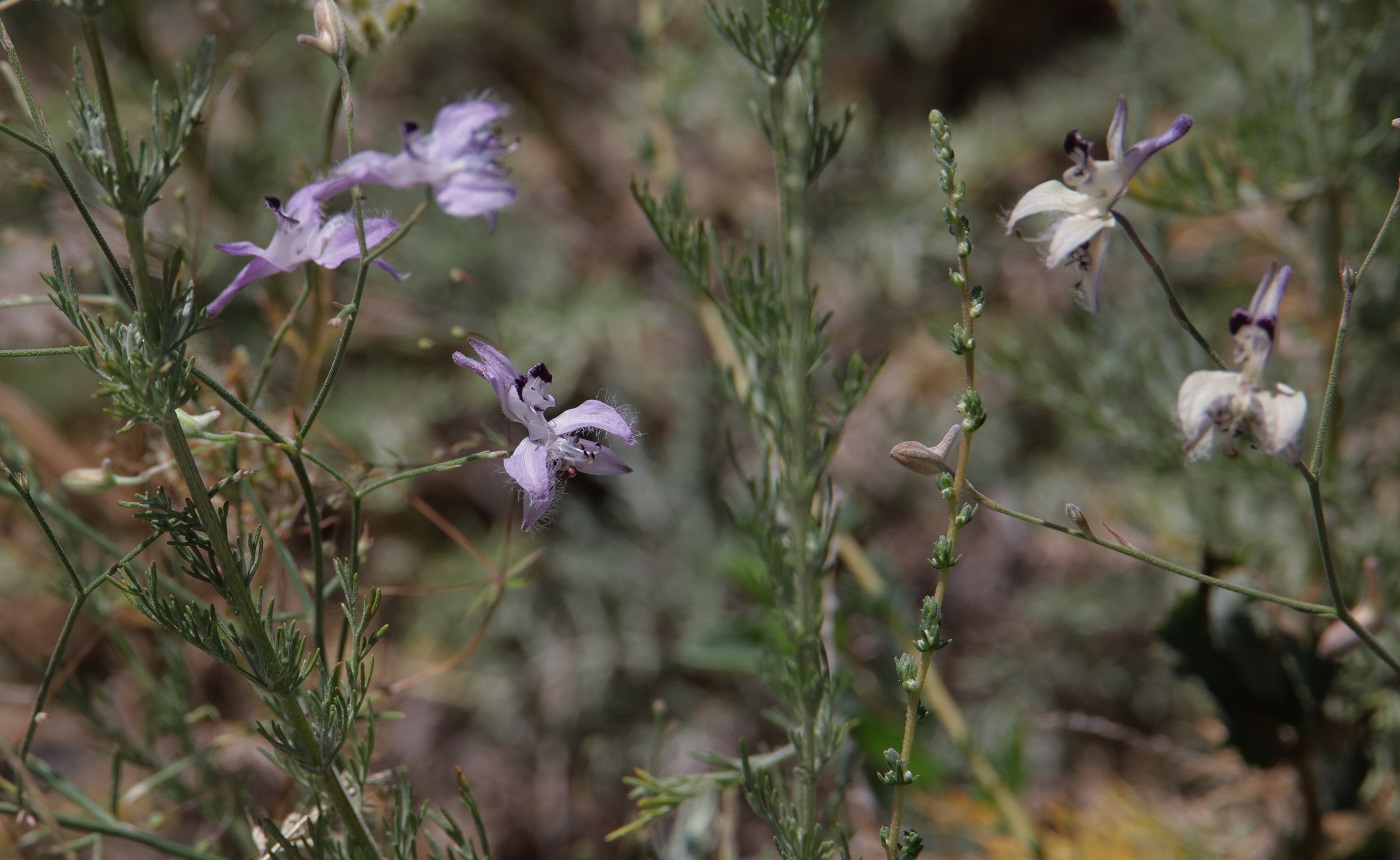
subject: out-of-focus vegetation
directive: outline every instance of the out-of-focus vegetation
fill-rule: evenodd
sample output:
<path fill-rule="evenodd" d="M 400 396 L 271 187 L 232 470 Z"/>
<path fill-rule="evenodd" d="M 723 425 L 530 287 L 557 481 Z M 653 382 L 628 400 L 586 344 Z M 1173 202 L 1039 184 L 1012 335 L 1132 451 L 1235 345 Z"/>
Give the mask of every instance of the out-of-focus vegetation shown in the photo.
<path fill-rule="evenodd" d="M 479 798 L 496 857 L 755 855 L 772 847 L 732 792 L 694 800 L 642 837 L 603 842 L 633 816 L 624 776 L 701 769 L 694 755 L 781 744 L 753 671 L 772 636 L 757 601 L 758 560 L 733 526 L 735 430 L 693 300 L 629 195 L 629 181 L 682 182 L 693 207 L 729 238 L 772 230 L 772 179 L 746 68 L 720 43 L 699 2 L 427 2 L 414 24 L 356 64 L 358 142 L 394 150 L 402 120 L 428 121 L 443 102 L 487 90 L 511 106 L 512 178 L 522 193 L 493 230 L 431 212 L 392 259 L 413 276 L 399 286 L 372 277 L 346 369 L 317 434 L 349 464 L 415 464 L 491 444 L 503 425 L 491 390 L 450 362 L 459 326 L 504 346 L 518 363 L 547 362 L 561 406 L 595 396 L 631 408 L 642 436 L 624 480 L 573 479 L 549 529 L 522 537 L 507 481 L 491 463 L 422 478 L 371 498 L 365 583 L 383 587 L 389 631 L 375 676 L 398 719 L 379 726 L 383 767 L 406 766 L 422 798 L 451 803 L 460 765 Z M 1204 365 L 1126 241 L 1113 246 L 1097 317 L 1070 306 L 1071 271 L 1045 271 L 1031 247 L 1005 236 L 999 217 L 1026 189 L 1068 167 L 1059 146 L 1069 128 L 1100 141 L 1119 92 L 1131 101 L 1130 141 L 1184 111 L 1197 119 L 1190 137 L 1145 167 L 1124 210 L 1167 268 L 1197 325 L 1225 352 L 1228 317 L 1272 258 L 1295 266 L 1272 372 L 1320 402 L 1340 303 L 1336 260 L 1359 261 L 1386 210 L 1400 158 L 1397 16 L 1381 0 L 1152 3 L 834 1 L 823 34 L 828 105 L 857 107 L 846 145 L 814 193 L 814 271 L 837 350 L 889 359 L 850 425 L 832 471 L 846 511 L 827 595 L 846 715 L 856 718 L 848 814 L 856 851 L 874 857 L 888 796 L 871 775 L 901 730 L 890 613 L 910 620 L 934 581 L 926 560 L 945 513 L 938 491 L 887 458 L 894 442 L 941 437 L 963 382 L 945 333 L 958 312 L 925 117 L 936 106 L 951 117 L 988 307 L 978 330 L 987 421 L 970 476 L 988 496 L 1053 520 L 1069 501 L 1128 541 L 1182 564 L 1327 603 L 1304 487 L 1285 465 L 1252 452 L 1186 467 L 1171 415 L 1180 379 Z M 1313 658 L 1320 622 L 1234 598 L 985 511 L 964 531 L 936 663 L 985 753 L 1030 810 L 1050 856 L 1278 856 L 1324 848 L 1331 856 L 1384 856 L 1395 849 L 1400 698 L 1388 669 L 1365 653 Z M 311 21 L 297 2 L 110 2 L 103 33 L 124 105 L 136 111 L 205 33 L 217 37 L 217 74 L 202 132 L 153 217 L 152 247 L 188 246 L 203 299 L 212 298 L 242 266 L 210 245 L 270 234 L 264 195 L 286 196 L 316 174 L 335 82 L 331 64 L 293 40 Z M 1387 246 L 1357 297 L 1326 481 L 1338 563 L 1357 595 L 1363 557 L 1378 556 L 1385 606 L 1400 606 L 1400 510 L 1397 265 Z M 121 436 L 70 357 L 0 362 L 0 424 L 44 482 L 107 457 L 138 472 L 152 442 L 139 431 Z M 8 501 L 0 507 L 0 716 L 11 744 L 29 716 L 34 681 L 67 609 L 42 534 Z M 0 301 L 42 292 L 50 241 L 89 278 L 101 263 L 43 161 L 8 143 L 0 149 Z M 958 750 L 932 725 L 921 731 L 910 814 L 936 856 L 1017 856 Z M 259 709 L 224 670 L 193 661 L 189 673 L 220 763 L 278 819 L 284 787 L 241 728 Z M 77 24 L 50 4 L 28 1 L 1 12 L 57 134 L 62 133 Z M 140 727 L 132 676 L 147 654 L 114 652 L 109 625 L 140 625 L 113 591 L 103 622 L 80 626 L 65 684 Z M 262 350 L 297 289 L 291 276 L 248 289 L 199 343 L 201 364 L 232 378 Z M 71 704 L 55 704 L 35 749 L 99 796 L 110 773 L 105 750 Z M 66 344 L 62 317 L 40 305 L 0 310 L 0 348 Z M 334 332 L 292 338 L 271 385 L 302 402 Z M 74 506 L 123 542 L 142 536 L 117 491 Z M 138 797 L 124 815 L 189 842 L 210 835 Z M 492 577 L 538 551 L 491 614 Z M 875 596 L 849 572 L 865 556 L 888 586 Z M 370 209 L 415 204 L 413 193 L 373 189 Z M 275 511 L 290 543 L 307 540 L 297 510 Z M 24 115 L 7 90 L 0 112 Z"/>

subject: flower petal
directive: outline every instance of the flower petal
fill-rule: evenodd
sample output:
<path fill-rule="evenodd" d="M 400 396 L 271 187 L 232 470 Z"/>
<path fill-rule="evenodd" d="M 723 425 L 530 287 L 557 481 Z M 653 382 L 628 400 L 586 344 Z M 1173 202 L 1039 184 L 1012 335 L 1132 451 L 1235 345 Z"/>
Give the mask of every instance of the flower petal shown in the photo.
<path fill-rule="evenodd" d="M 206 315 L 210 317 L 217 316 L 243 288 L 255 281 L 285 270 L 260 255 L 247 264 L 234 279 L 205 309 Z"/>
<path fill-rule="evenodd" d="M 253 243 L 244 241 L 246 242 L 219 243 L 215 243 L 214 247 L 219 250 L 226 253 L 237 256 L 263 256 L 266 252 L 264 248 Z"/>
<path fill-rule="evenodd" d="M 1275 261 L 1271 263 L 1252 298 L 1248 311 L 1254 325 L 1259 325 L 1265 320 L 1276 321 L 1283 296 L 1291 276 L 1291 267 L 1286 265 L 1279 267 Z"/>
<path fill-rule="evenodd" d="M 1127 119 L 1127 106 L 1126 97 L 1120 93 L 1109 129 L 1107 142 L 1110 158 L 1114 162 L 1120 164 L 1124 163 L 1124 141 Z"/>
<path fill-rule="evenodd" d="M 327 222 L 322 232 L 329 232 L 324 245 L 313 257 L 314 262 L 323 267 L 331 269 L 337 268 L 346 261 L 359 256 L 360 248 L 353 220 L 338 216 Z M 366 245 L 371 248 L 389 236 L 398 227 L 398 223 L 391 219 L 376 219 L 364 220 Z"/>
<path fill-rule="evenodd" d="M 554 432 L 562 436 L 585 429 L 596 428 L 620 437 L 629 444 L 635 444 L 634 434 L 627 422 L 615 408 L 599 400 L 589 400 L 577 406 L 560 413 L 551 423 Z"/>
<path fill-rule="evenodd" d="M 390 275 L 397 282 L 402 283 L 409 275 L 398 272 L 396 268 L 382 259 L 376 259 L 370 262 L 373 265 L 380 268 Z"/>
<path fill-rule="evenodd" d="M 1167 131 L 1157 136 L 1145 139 L 1135 144 L 1124 153 L 1122 159 L 1125 183 L 1130 180 L 1147 158 L 1169 145 L 1181 139 L 1192 128 L 1194 121 L 1192 117 L 1186 113 L 1177 117 Z"/>
<path fill-rule="evenodd" d="M 1087 215 L 1070 215 L 1057 222 L 1052 232 L 1047 250 L 1046 264 L 1047 268 L 1053 268 L 1063 263 L 1071 253 L 1092 239 L 1101 232 L 1116 224 L 1111 214 L 1093 216 Z"/>
<path fill-rule="evenodd" d="M 611 475 L 632 473 L 632 469 L 614 452 L 609 448 L 589 439 L 577 438 L 572 440 L 572 444 L 582 451 L 584 455 L 582 458 L 567 458 L 568 464 L 576 468 L 579 472 L 595 475 Z"/>
<path fill-rule="evenodd" d="M 505 471 L 531 498 L 547 500 L 549 498 L 553 476 L 548 461 L 548 452 L 546 447 L 525 438 L 504 462 Z"/>
<path fill-rule="evenodd" d="M 338 194 L 348 190 L 355 183 L 342 177 L 334 176 L 308 185 L 295 192 L 282 209 L 281 214 L 298 222 L 317 221 L 322 203 Z"/>
<path fill-rule="evenodd" d="M 506 411 L 507 401 L 511 388 L 520 374 L 514 365 L 505 355 L 486 343 L 473 338 L 468 341 L 473 350 L 484 359 L 479 362 L 459 352 L 454 352 L 453 357 L 454 362 L 480 376 L 491 384 L 501 402 L 503 411 Z"/>
<path fill-rule="evenodd" d="M 1102 230 L 1091 241 L 1089 250 L 1090 270 L 1087 287 L 1081 283 L 1078 288 L 1077 297 L 1084 308 L 1093 314 L 1097 314 L 1099 307 L 1099 291 L 1106 258 L 1110 234 L 1108 230 Z"/>
<path fill-rule="evenodd" d="M 504 464 L 507 473 L 523 490 L 524 507 L 522 529 L 528 532 L 550 508 L 552 503 L 553 474 L 549 467 L 546 448 L 525 438 Z"/>
<path fill-rule="evenodd" d="M 1274 383 L 1260 387 L 1255 394 L 1255 418 L 1253 430 L 1256 442 L 1270 455 L 1285 455 L 1290 448 L 1296 448 L 1297 439 L 1307 413 L 1307 398 L 1303 393 L 1281 383 Z"/>
<path fill-rule="evenodd" d="M 1228 371 L 1195 371 L 1184 380 L 1178 392 L 1177 417 L 1186 439 L 1183 447 L 1190 459 L 1201 459 L 1210 456 L 1218 416 L 1242 390 L 1244 384 L 1240 374 Z"/>
<path fill-rule="evenodd" d="M 429 152 L 431 158 L 452 158 L 476 144 L 475 133 L 481 128 L 506 116 L 510 112 L 506 106 L 479 99 L 453 103 L 444 107 L 435 115 Z"/>
<path fill-rule="evenodd" d="M 526 495 L 524 502 L 524 509 L 522 523 L 523 531 L 531 531 L 538 522 L 549 510 L 553 501 L 549 499 L 541 500 L 536 500 Z"/>
<path fill-rule="evenodd" d="M 1014 232 L 1015 225 L 1024 218 L 1038 214 L 1050 212 L 1080 212 L 1093 207 L 1093 200 L 1087 195 L 1072 189 L 1057 180 L 1050 180 L 1034 187 L 1019 200 L 1008 218 L 1007 225 L 1008 236 Z"/>
<path fill-rule="evenodd" d="M 503 462 L 507 474 L 524 490 L 525 510 L 523 527 L 527 532 L 549 508 L 552 500 L 553 475 L 548 460 L 547 448 L 527 438 L 521 442 L 513 454 Z"/>
<path fill-rule="evenodd" d="M 421 177 L 407 175 L 407 171 L 411 171 L 413 159 L 404 155 L 392 156 L 378 151 L 366 150 L 354 154 L 336 166 L 332 172 L 334 176 L 342 177 L 357 184 L 365 185 L 369 184 L 400 188 L 409 186 L 421 180 Z"/>
<path fill-rule="evenodd" d="M 445 213 L 460 218 L 467 218 L 488 215 L 513 202 L 517 194 L 516 189 L 503 179 L 481 171 L 466 170 L 455 174 L 446 181 L 435 186 L 435 198 Z"/>

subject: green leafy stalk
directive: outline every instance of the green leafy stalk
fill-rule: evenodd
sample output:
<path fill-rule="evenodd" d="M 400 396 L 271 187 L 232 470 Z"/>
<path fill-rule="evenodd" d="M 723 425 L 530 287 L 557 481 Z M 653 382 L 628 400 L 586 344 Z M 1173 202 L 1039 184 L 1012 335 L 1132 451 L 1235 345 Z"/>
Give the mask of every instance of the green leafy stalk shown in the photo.
<path fill-rule="evenodd" d="M 941 214 L 955 245 L 959 266 L 948 274 L 959 298 L 960 318 L 951 328 L 951 351 L 963 357 L 964 389 L 956 408 L 963 416 L 959 426 L 949 433 L 948 442 L 960 438 L 956 461 L 950 473 L 940 476 L 940 486 L 949 511 L 944 532 L 935 543 L 932 564 L 938 573 L 932 596 L 925 599 L 919 624 L 920 634 L 914 641 L 918 656 L 903 655 L 897 663 L 906 706 L 900 750 L 885 752 L 890 769 L 880 777 L 892 787 L 890 824 L 881 832 L 888 860 L 913 860 L 922 849 L 922 839 L 912 831 L 901 831 L 906 787 L 918 777 L 906 769 L 912 758 L 921 697 L 927 685 L 934 653 L 946 644 L 941 636 L 943 604 L 951 570 L 961 559 L 956 553 L 957 538 L 976 513 L 976 506 L 963 504 L 964 493 L 973 491 L 966 478 L 973 438 L 987 418 L 976 389 L 975 326 L 985 304 L 981 289 L 971 284 L 970 258 L 973 250 L 969 221 L 959 208 L 966 191 L 965 183 L 957 177 L 951 130 L 945 117 L 936 109 L 930 115 L 930 129 L 935 156 L 940 166 L 939 188 L 948 200 Z M 1033 830 L 1023 825 L 1022 817 L 1013 817 L 1014 830 L 1034 857 L 1042 852 Z"/>
<path fill-rule="evenodd" d="M 233 552 L 225 530 L 224 520 L 216 511 L 178 421 L 172 412 L 160 424 L 187 487 L 194 507 L 207 532 L 207 536 L 217 564 L 227 578 L 233 580 L 233 587 L 227 589 L 234 613 L 243 620 L 243 629 L 249 637 L 258 662 L 264 667 L 284 667 L 284 655 L 271 638 L 264 623 L 265 613 L 254 601 L 243 574 L 244 567 Z M 333 762 L 328 761 L 316 775 L 319 785 L 338 812 L 354 843 L 373 858 L 381 856 L 359 809 L 347 793 Z M 269 691 L 278 702 L 280 714 L 288 720 L 298 746 L 309 754 L 322 749 L 317 732 L 308 719 L 295 692 Z"/>

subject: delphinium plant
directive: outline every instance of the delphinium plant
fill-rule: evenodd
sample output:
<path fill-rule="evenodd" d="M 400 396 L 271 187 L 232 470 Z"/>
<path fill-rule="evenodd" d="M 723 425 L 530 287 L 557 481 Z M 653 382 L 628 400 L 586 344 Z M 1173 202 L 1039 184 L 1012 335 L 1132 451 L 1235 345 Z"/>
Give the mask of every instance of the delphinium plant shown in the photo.
<path fill-rule="evenodd" d="M 375 48 L 414 19 L 416 3 L 355 4 L 349 27 L 334 0 L 315 3 L 316 33 L 299 38 L 334 64 L 337 74 L 320 179 L 265 202 L 276 222 L 269 241 L 219 242 L 218 251 L 252 259 L 210 300 L 202 300 L 184 248 L 154 209 L 199 133 L 218 72 L 212 40 L 201 41 L 192 68 L 179 72 L 173 98 L 152 87 L 149 136 L 134 132 L 103 51 L 102 0 L 63 3 L 82 31 L 72 87 L 72 139 L 65 143 L 34 95 L 9 31 L 0 30 L 22 125 L 10 115 L 0 125 L 3 138 L 44 158 L 101 254 L 100 271 L 82 272 L 64 263 L 69 236 L 56 237 L 44 283 L 77 337 L 74 345 L 0 350 L 7 361 L 67 355 L 72 373 L 88 372 L 117 430 L 139 441 L 141 469 L 103 465 L 70 471 L 55 485 L 31 468 L 25 451 L 6 433 L 0 463 L 12 509 L 25 512 L 51 548 L 71 610 L 46 663 L 23 738 L 12 751 L 0 809 L 14 816 L 21 844 L 71 850 L 116 838 L 182 857 L 477 857 L 490 853 L 472 794 L 459 774 L 459 794 L 474 823 L 470 835 L 445 811 L 415 804 L 406 774 L 380 774 L 374 747 L 379 710 L 375 654 L 388 629 L 376 620 L 381 593 L 360 583 L 371 539 L 364 503 L 372 493 L 419 476 L 498 458 L 523 492 L 527 530 L 549 510 L 557 484 L 574 473 L 617 474 L 628 470 L 621 458 L 592 437 L 599 430 L 635 442 L 630 422 L 611 406 L 593 400 L 548 419 L 550 374 L 542 363 L 523 373 L 483 340 L 471 342 L 481 362 L 459 353 L 456 361 L 491 383 L 506 416 L 527 430 L 514 453 L 483 451 L 414 467 L 381 468 L 320 445 L 323 409 L 338 389 L 355 324 L 374 303 L 372 277 L 404 278 L 382 255 L 399 245 L 433 201 L 448 217 L 493 219 L 516 195 L 500 161 L 511 148 L 497 130 L 508 109 L 491 98 L 470 98 L 443 106 L 427 130 L 406 122 L 398 154 L 357 148 L 352 63 L 356 52 Z M 303 284 L 255 365 L 216 348 L 222 317 L 255 283 L 298 272 Z M 112 752 L 109 793 L 102 797 L 35 752 L 45 716 L 59 706 L 80 714 Z M 327 307 L 332 282 L 353 263 L 351 295 L 331 321 L 336 343 L 310 369 L 318 378 L 303 400 L 286 401 L 268 384 L 284 345 L 325 325 L 306 310 Z M 67 676 L 73 632 L 86 616 L 98 619 L 139 684 L 141 706 L 130 716 L 101 688 Z M 197 701 L 181 640 L 245 685 L 261 709 L 247 724 L 229 724 L 224 742 L 211 743 L 217 711 Z M 251 739 L 288 779 L 275 797 L 241 786 L 217 755 L 223 743 Z M 136 487 L 124 506 L 143 537 L 131 544 L 86 521 L 76 495 Z M 366 215 L 361 188 L 423 189 L 427 199 L 405 220 Z M 164 799 L 143 821 L 124 808 L 151 794 Z M 329 159 L 338 123 L 349 155 L 336 164 Z M 123 605 L 143 615 L 153 639 L 122 618 Z M 119 242 L 98 226 L 110 216 L 122 227 Z M 327 216 L 333 200 L 349 196 L 348 210 Z M 161 827 L 179 809 L 180 828 Z M 300 520 L 304 541 L 287 526 Z"/>
<path fill-rule="evenodd" d="M 931 653 L 943 645 L 941 602 L 948 580 L 945 573 L 962 559 L 952 551 L 958 532 L 980 508 L 1057 531 L 1196 581 L 1202 587 L 1170 612 L 1161 629 L 1162 638 L 1182 655 L 1182 669 L 1200 676 L 1220 703 L 1229 738 L 1249 763 L 1267 765 L 1287 761 L 1298 770 L 1303 813 L 1297 844 L 1303 856 L 1317 856 L 1322 849 L 1321 811 L 1333 783 L 1349 779 L 1325 774 L 1341 766 L 1329 758 L 1355 754 L 1346 733 L 1328 735 L 1322 702 L 1335 669 L 1328 662 L 1347 649 L 1361 646 L 1389 678 L 1372 682 L 1392 686 L 1400 669 L 1392 636 L 1378 633 L 1385 621 L 1375 584 L 1364 602 L 1349 604 L 1336 558 L 1335 541 L 1321 482 L 1337 406 L 1353 300 L 1381 247 L 1400 202 L 1397 194 L 1358 266 L 1339 260 L 1340 308 L 1310 451 L 1303 433 L 1309 413 L 1309 398 L 1295 387 L 1267 378 L 1266 362 L 1284 331 L 1280 309 L 1293 274 L 1290 265 L 1270 263 L 1252 295 L 1221 322 L 1234 341 L 1228 362 L 1213 347 L 1209 328 L 1197 329 L 1161 263 L 1115 205 L 1124 195 L 1146 158 L 1183 138 L 1194 122 L 1183 114 L 1162 134 L 1125 147 L 1126 102 L 1121 96 L 1107 135 L 1108 160 L 1094 157 L 1093 144 L 1076 130 L 1065 138 L 1065 150 L 1074 163 L 1061 180 L 1050 180 L 1028 191 L 1007 215 L 1007 231 L 1015 234 L 1040 215 L 1044 231 L 1024 237 L 1044 245 L 1046 267 L 1075 269 L 1074 297 L 1087 312 L 1097 313 L 1108 235 L 1121 228 L 1166 296 L 1164 311 L 1176 331 L 1194 341 L 1209 369 L 1193 371 L 1181 379 L 1173 412 L 1161 411 L 1159 421 L 1176 423 L 1183 467 L 1195 470 L 1216 451 L 1261 468 L 1260 457 L 1273 456 L 1298 475 L 1312 528 L 1325 603 L 1260 588 L 1211 568 L 1175 563 L 1134 545 L 1105 524 L 1106 537 L 1097 534 L 1088 514 L 1073 502 L 1065 505 L 1066 526 L 1000 505 L 968 481 L 968 447 L 984 413 L 970 409 L 966 394 L 957 405 L 964 418 L 933 448 L 913 441 L 897 444 L 891 456 L 915 472 L 936 477 L 950 507 L 947 531 L 935 541 L 931 563 L 940 573 L 933 597 L 924 603 L 916 654 L 900 658 L 899 673 L 910 695 L 904 749 L 887 754 L 898 768 L 890 832 L 900 829 L 904 785 L 914 777 L 905 769 Z M 966 189 L 956 181 L 947 121 L 935 111 L 932 121 L 935 154 L 941 167 L 940 188 L 950 199 L 944 214 L 956 243 L 959 266 L 950 276 L 962 295 L 963 317 L 952 326 L 951 346 L 965 361 L 968 391 L 973 393 L 971 321 L 983 311 L 984 297 L 967 291 L 968 224 L 957 209 Z M 1247 611 L 1255 601 L 1332 621 L 1312 645 L 1271 627 L 1266 615 Z M 1374 689 L 1346 693 L 1371 702 L 1358 721 L 1374 725 L 1370 753 L 1383 773 L 1391 761 L 1390 709 Z M 891 858 L 917 856 L 922 838 L 908 829 L 889 842 Z M 1211 588 L 1237 596 L 1234 603 L 1206 600 Z M 1017 831 L 1032 854 L 1040 850 L 1034 835 Z M 1273 735 L 1269 727 L 1275 720 L 1299 733 Z M 1237 663 L 1251 649 L 1256 657 L 1252 670 Z M 1008 814 L 1007 825 L 1018 831 L 1016 818 Z"/>
<path fill-rule="evenodd" d="M 961 207 L 967 191 L 957 173 L 948 121 L 935 111 L 932 126 L 944 220 L 952 236 L 957 264 L 950 276 L 961 310 L 948 339 L 963 368 L 957 422 L 937 445 L 905 441 L 891 452 L 901 464 L 935 479 L 949 510 L 930 554 L 935 572 L 916 618 L 913 653 L 901 657 L 895 668 L 907 701 L 904 740 L 870 770 L 890 787 L 891 817 L 882 839 L 890 858 L 913 858 L 923 849 L 921 835 L 905 830 L 904 797 L 918 776 L 910 765 L 933 662 L 957 626 L 942 614 L 952 568 L 959 563 L 958 535 L 986 510 L 1070 536 L 1193 581 L 1197 590 L 1165 615 L 1161 636 L 1221 699 L 1225 728 L 1251 764 L 1261 742 L 1226 700 L 1246 669 L 1210 673 L 1241 658 L 1213 639 L 1224 626 L 1250 625 L 1252 641 L 1274 656 L 1266 670 L 1293 698 L 1279 728 L 1303 732 L 1292 752 L 1304 792 L 1305 819 L 1299 829 L 1305 853 L 1316 854 L 1319 836 L 1316 768 L 1328 751 L 1309 747 L 1320 738 L 1326 682 L 1342 649 L 1366 652 L 1369 684 L 1349 694 L 1354 722 L 1374 738 L 1366 748 L 1377 764 L 1368 780 L 1372 796 L 1384 795 L 1384 772 L 1393 767 L 1394 707 L 1384 701 L 1398 665 L 1376 592 L 1358 605 L 1336 558 L 1336 533 L 1322 485 L 1323 468 L 1333 454 L 1346 342 L 1357 287 L 1374 268 L 1395 208 L 1380 219 L 1380 206 L 1356 212 L 1381 222 L 1349 266 L 1338 233 L 1349 222 L 1337 195 L 1373 147 L 1380 125 L 1339 133 L 1338 101 L 1317 98 L 1330 79 L 1343 94 L 1354 92 L 1364 51 L 1338 49 L 1365 29 L 1321 13 L 1329 4 L 1310 4 L 1304 12 L 1317 75 L 1300 83 L 1312 95 L 1297 102 L 1312 112 L 1302 143 L 1313 161 L 1262 164 L 1255 178 L 1288 168 L 1297 172 L 1269 192 L 1310 195 L 1304 221 L 1316 229 L 1324 274 L 1340 269 L 1339 283 L 1319 290 L 1336 312 L 1323 384 L 1307 395 L 1308 380 L 1289 365 L 1266 364 L 1279 343 L 1308 333 L 1289 319 L 1303 303 L 1284 301 L 1298 269 L 1318 250 L 1308 244 L 1275 246 L 1276 261 L 1261 263 L 1251 274 L 1253 293 L 1232 274 L 1211 283 L 1219 298 L 1196 302 L 1180 293 L 1169 274 L 1174 264 L 1119 209 L 1139 171 L 1152 159 L 1157 176 L 1136 198 L 1175 211 L 1190 211 L 1182 202 L 1207 200 L 1233 168 L 1217 150 L 1235 129 L 1207 130 L 1207 141 L 1175 158 L 1196 121 L 1184 113 L 1130 146 L 1127 99 L 1120 97 L 1098 147 L 1077 130 L 1064 138 L 1069 171 L 1006 203 L 1006 232 L 1039 243 L 1049 271 L 1068 269 L 1079 313 L 1100 313 L 1100 291 L 1128 278 L 1115 276 L 1108 245 L 1131 247 L 1161 291 L 1148 324 L 1194 352 L 1191 368 L 1170 381 L 1174 397 L 1146 409 L 1140 401 L 1115 405 L 1161 425 L 1174 439 L 1161 455 L 1206 492 L 1252 494 L 1253 484 L 1298 477 L 1299 514 L 1309 519 L 1317 574 L 1296 593 L 1223 571 L 1205 551 L 1203 561 L 1174 562 L 1093 521 L 1097 512 L 1062 502 L 1066 525 L 998 504 L 990 487 L 978 487 L 972 442 L 987 417 L 976 383 L 976 322 L 989 303 L 971 273 L 972 225 Z M 763 278 L 734 279 L 731 258 L 715 250 L 714 230 L 694 221 L 677 189 L 656 196 L 641 186 L 638 197 L 659 237 L 706 302 L 717 296 L 738 359 L 722 362 L 741 415 L 752 411 L 754 379 L 768 376 L 746 323 L 745 287 Z M 715 784 L 744 784 L 752 802 L 752 769 L 710 759 L 721 767 L 705 775 L 665 778 L 641 773 L 635 783 L 646 822 Z M 741 15 L 717 11 L 714 16 L 747 56 L 786 45 L 771 29 L 740 29 Z M 1038 837 L 1011 800 L 1002 809 L 1008 825 L 1031 854 L 1040 850 Z M 1311 627 L 1318 648 L 1271 621 L 1261 607 L 1280 608 Z M 1284 110 L 1265 120 L 1252 117 L 1248 133 L 1287 133 Z M 760 802 L 758 811 L 774 829 L 782 856 L 800 856 L 797 848 Z M 766 136 L 780 155 L 785 147 L 770 108 L 757 110 Z M 788 20 L 789 4 L 763 3 L 759 22 L 773 27 Z M 1232 544 L 1231 563 L 1250 566 L 1246 549 L 1269 543 L 1268 535 Z M 1080 365 L 1114 360 L 1082 343 L 1075 354 Z M 1063 416 L 1087 434 L 1100 418 L 1086 411 Z M 1031 342 L 1005 348 L 1033 362 L 1037 345 Z M 1239 203 L 1249 202 L 1248 176 L 1236 178 Z M 758 423 L 760 441 L 787 424 Z M 1094 322 L 1112 327 L 1116 300 Z M 1207 611 L 1210 594 L 1236 600 Z M 1252 562 L 1261 569 L 1276 561 L 1267 550 Z M 801 754 L 797 736 L 791 749 L 776 750 L 775 758 Z M 756 62 L 770 87 L 782 77 Z M 789 236 L 785 205 L 779 205 L 781 236 Z M 1229 477 L 1253 469 L 1248 486 Z M 1328 173 L 1315 184 L 1304 167 Z M 1268 145 L 1251 138 L 1262 160 Z M 997 793 L 994 773 L 982 785 Z M 769 302 L 786 294 L 769 287 Z M 793 528 L 790 511 L 780 521 Z"/>
<path fill-rule="evenodd" d="M 655 196 L 644 182 L 634 187 L 635 196 L 664 246 L 681 267 L 697 301 L 717 308 L 733 358 L 720 366 L 727 398 L 748 432 L 732 448 L 748 498 L 733 514 L 762 561 L 761 587 L 771 602 L 772 656 L 761 668 L 777 706 L 768 715 L 783 729 L 789 744 L 760 754 L 741 741 L 737 758 L 711 758 L 720 767 L 703 777 L 663 779 L 640 773 L 635 789 L 646 811 L 637 825 L 662 815 L 685 798 L 715 785 L 738 784 L 750 808 L 770 827 L 780 857 L 821 858 L 850 855 L 840 810 L 844 779 L 831 767 L 847 744 L 848 717 L 838 711 L 840 681 L 832 670 L 822 598 L 838 508 L 827 471 L 847 419 L 879 370 L 856 357 L 834 364 L 810 269 L 814 184 L 841 147 L 851 112 L 827 120 L 822 111 L 820 29 L 827 4 L 822 0 L 770 0 L 756 13 L 712 5 L 708 14 L 722 38 L 752 67 L 763 90 L 754 110 L 771 149 L 777 214 L 772 248 L 753 242 L 734 248 L 722 246 L 712 227 L 691 214 L 679 185 Z"/>

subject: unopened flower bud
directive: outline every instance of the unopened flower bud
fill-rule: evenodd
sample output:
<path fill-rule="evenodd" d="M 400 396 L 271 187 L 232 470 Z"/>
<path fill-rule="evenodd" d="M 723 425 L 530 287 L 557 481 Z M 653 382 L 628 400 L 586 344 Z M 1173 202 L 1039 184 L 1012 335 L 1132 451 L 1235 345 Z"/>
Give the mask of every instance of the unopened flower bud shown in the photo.
<path fill-rule="evenodd" d="M 1086 536 L 1090 538 L 1096 537 L 1083 512 L 1075 503 L 1066 503 L 1065 508 L 1066 517 Z"/>
<path fill-rule="evenodd" d="M 949 453 L 960 437 L 962 430 L 961 424 L 954 424 L 937 445 L 931 448 L 916 441 L 906 441 L 898 444 L 890 451 L 890 456 L 906 468 L 919 474 L 931 476 L 943 473 L 949 473 L 953 470 L 947 461 Z"/>
<path fill-rule="evenodd" d="M 98 494 L 115 488 L 118 484 L 109 459 L 104 459 L 100 467 L 71 469 L 60 477 L 60 483 L 68 492 L 83 495 Z"/>
<path fill-rule="evenodd" d="M 334 59 L 342 57 L 345 51 L 347 40 L 346 26 L 335 0 L 317 0 L 313 11 L 316 28 L 316 36 L 298 35 L 297 42 L 308 45 Z"/>
<path fill-rule="evenodd" d="M 207 412 L 197 416 L 193 416 L 181 409 L 176 409 L 176 416 L 182 430 L 188 435 L 202 435 L 220 416 L 220 411 L 211 409 Z"/>
<path fill-rule="evenodd" d="M 1373 556 L 1365 558 L 1362 568 L 1364 595 L 1360 603 L 1350 610 L 1353 617 L 1364 630 L 1375 632 L 1384 621 L 1379 581 L 1379 560 Z M 1316 653 L 1323 658 L 1336 658 L 1360 644 L 1361 640 L 1355 631 L 1339 619 L 1333 621 L 1323 632 L 1316 645 Z"/>

